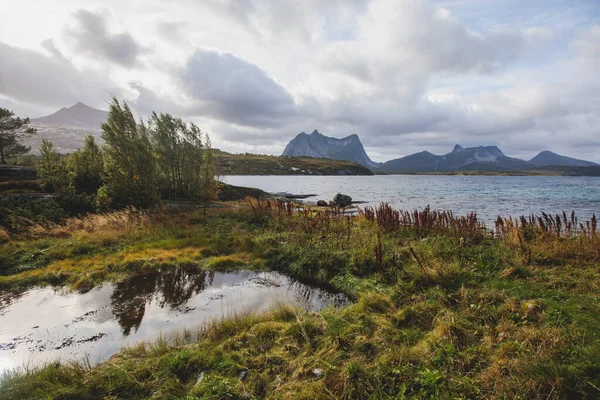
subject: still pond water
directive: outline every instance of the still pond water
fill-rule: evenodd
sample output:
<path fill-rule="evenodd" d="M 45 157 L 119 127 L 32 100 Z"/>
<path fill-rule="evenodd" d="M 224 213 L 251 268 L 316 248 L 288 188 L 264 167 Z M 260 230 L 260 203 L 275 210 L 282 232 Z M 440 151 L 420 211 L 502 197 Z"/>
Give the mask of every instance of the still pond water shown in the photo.
<path fill-rule="evenodd" d="M 460 215 L 475 211 L 488 225 L 500 215 L 504 217 L 525 215 L 543 212 L 557 213 L 575 210 L 581 221 L 589 219 L 593 213 L 600 214 L 600 177 L 492 176 L 448 176 L 426 175 L 384 175 L 380 176 L 223 176 L 223 181 L 233 185 L 253 187 L 270 192 L 286 192 L 296 194 L 315 194 L 319 195 L 306 201 L 315 201 L 319 199 L 330 200 L 338 192 L 350 195 L 355 200 L 366 201 L 368 205 L 377 205 L 381 202 L 387 202 L 396 209 L 410 210 L 423 208 L 429 205 L 435 209 L 450 210 Z"/>
<path fill-rule="evenodd" d="M 329 306 L 342 306 L 349 302 L 345 296 L 295 281 L 279 273 L 242 271 L 225 273 L 178 269 L 137 276 L 116 284 L 107 284 L 83 294 L 60 288 L 45 287 L 16 292 L 0 294 L 0 371 L 27 366 L 35 366 L 59 359 L 63 362 L 79 361 L 86 357 L 93 363 L 103 361 L 119 351 L 122 346 L 155 340 L 161 334 L 166 335 L 186 329 L 192 330 L 215 319 L 252 312 L 265 312 L 280 303 L 296 305 L 312 311 Z"/>

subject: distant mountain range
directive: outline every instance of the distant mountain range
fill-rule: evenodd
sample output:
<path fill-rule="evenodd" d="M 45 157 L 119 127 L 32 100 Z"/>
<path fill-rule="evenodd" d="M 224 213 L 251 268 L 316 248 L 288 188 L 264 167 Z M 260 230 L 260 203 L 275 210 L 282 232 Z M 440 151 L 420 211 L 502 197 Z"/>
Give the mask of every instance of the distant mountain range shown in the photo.
<path fill-rule="evenodd" d="M 593 167 L 600 167 L 600 164 L 564 156 L 548 151 L 543 151 L 528 161 L 506 156 L 497 146 L 485 146 L 464 148 L 457 144 L 452 151 L 444 155 L 437 155 L 425 151 L 381 163 L 373 162 L 366 152 L 358 136 L 354 134 L 340 139 L 326 136 L 315 130 L 311 134 L 301 133 L 288 143 L 282 156 L 323 158 L 348 161 L 363 165 L 375 172 L 388 173 L 477 171 L 485 172 L 530 170 L 551 167 L 566 169 Z M 83 145 L 85 136 L 90 133 L 101 143 L 101 124 L 107 120 L 108 112 L 90 107 L 79 102 L 70 107 L 64 107 L 50 115 L 32 119 L 32 123 L 38 130 L 38 134 L 27 139 L 27 145 L 31 145 L 34 153 L 38 151 L 42 137 L 52 141 L 59 152 L 66 153 L 80 149 Z"/>
<path fill-rule="evenodd" d="M 318 158 L 328 158 L 351 161 L 367 166 L 376 172 L 390 173 L 411 172 L 440 172 L 473 171 L 491 172 L 498 171 L 511 171 L 535 169 L 552 166 L 565 167 L 585 167 L 600 166 L 595 163 L 563 156 L 549 151 L 543 151 L 529 161 L 506 156 L 497 146 L 484 146 L 465 148 L 457 144 L 452 151 L 444 155 L 437 155 L 424 151 L 382 163 L 373 162 L 366 153 L 357 135 L 352 135 L 342 139 L 338 139 L 325 136 L 315 130 L 312 134 L 300 133 L 287 145 L 282 156 L 306 156 Z"/>

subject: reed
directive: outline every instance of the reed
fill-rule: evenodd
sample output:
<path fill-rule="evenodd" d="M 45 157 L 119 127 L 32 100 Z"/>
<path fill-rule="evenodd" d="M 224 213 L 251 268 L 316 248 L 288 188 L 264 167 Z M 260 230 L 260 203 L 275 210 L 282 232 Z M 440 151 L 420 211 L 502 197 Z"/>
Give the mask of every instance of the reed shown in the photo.
<path fill-rule="evenodd" d="M 499 216 L 495 222 L 495 232 L 496 236 L 506 237 L 513 235 L 519 235 L 529 240 L 536 238 L 546 238 L 550 237 L 563 238 L 573 238 L 577 237 L 589 240 L 597 240 L 597 219 L 594 213 L 589 221 L 581 222 L 573 210 L 568 215 L 564 210 L 562 213 L 553 215 L 543 212 L 539 215 L 532 214 L 528 216 L 521 216 L 518 218 L 503 218 Z"/>
<path fill-rule="evenodd" d="M 486 232 L 486 227 L 484 223 L 478 219 L 476 213 L 470 213 L 465 216 L 455 216 L 451 211 L 441 210 L 433 210 L 428 206 L 421 210 L 408 211 L 402 210 L 394 210 L 388 203 L 381 203 L 378 207 L 374 208 L 370 207 L 366 207 L 363 214 L 366 219 L 371 222 L 375 222 L 383 231 L 389 233 L 404 230 L 414 230 L 418 237 L 422 238 L 431 235 L 438 234 L 449 234 L 458 239 L 467 240 L 472 240 L 479 237 Z"/>

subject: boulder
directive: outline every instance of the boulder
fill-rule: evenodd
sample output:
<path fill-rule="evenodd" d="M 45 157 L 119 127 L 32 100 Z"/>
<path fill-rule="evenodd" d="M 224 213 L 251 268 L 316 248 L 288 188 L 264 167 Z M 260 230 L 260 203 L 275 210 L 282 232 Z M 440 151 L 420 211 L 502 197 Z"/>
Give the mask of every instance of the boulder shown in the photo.
<path fill-rule="evenodd" d="M 336 204 L 337 205 L 341 207 L 345 207 L 351 205 L 352 203 L 352 199 L 350 196 L 338 193 L 334 196 L 333 200 Z"/>
<path fill-rule="evenodd" d="M 328 203 L 326 201 L 322 200 L 318 200 L 317 202 L 317 206 L 319 206 L 323 207 L 328 205 Z"/>
<path fill-rule="evenodd" d="M 332 207 L 336 207 L 338 205 L 333 201 L 329 201 L 328 204 L 328 206 Z"/>

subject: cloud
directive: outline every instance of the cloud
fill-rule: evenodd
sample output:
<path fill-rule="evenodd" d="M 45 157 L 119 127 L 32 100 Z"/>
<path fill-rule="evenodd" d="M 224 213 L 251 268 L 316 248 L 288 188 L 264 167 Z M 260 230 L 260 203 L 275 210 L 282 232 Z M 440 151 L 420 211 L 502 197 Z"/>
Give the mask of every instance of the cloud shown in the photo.
<path fill-rule="evenodd" d="M 190 113 L 194 115 L 207 115 L 236 124 L 252 126 L 270 126 L 284 123 L 285 119 L 295 116 L 296 112 L 294 100 L 284 87 L 278 84 L 261 69 L 231 54 L 224 54 L 213 51 L 198 49 L 190 56 L 180 76 L 181 85 L 191 100 Z"/>
<path fill-rule="evenodd" d="M 588 30 L 586 30 L 577 34 L 570 43 L 570 47 L 576 50 L 582 57 L 595 60 L 600 62 L 600 25 L 594 25 Z"/>
<path fill-rule="evenodd" d="M 110 15 L 106 13 L 96 13 L 86 10 L 81 9 L 73 14 L 74 23 L 65 29 L 65 39 L 74 51 L 78 52 L 99 60 L 105 60 L 118 65 L 126 67 L 131 67 L 139 64 L 138 57 L 145 52 L 145 48 L 136 41 L 129 32 L 111 33 L 108 28 Z"/>
<path fill-rule="evenodd" d="M 2 58 L 0 66 L 0 94 L 12 99 L 17 102 L 26 103 L 46 108 L 51 107 L 61 107 L 74 104 L 78 101 L 83 101 L 91 105 L 102 105 L 112 94 L 121 95 L 125 92 L 105 76 L 91 71 L 80 71 L 68 60 L 64 57 L 51 40 L 43 41 L 43 46 L 50 54 L 46 55 L 36 51 L 14 47 L 4 43 L 0 42 L 0 54 Z"/>
<path fill-rule="evenodd" d="M 337 138 L 356 132 L 375 159 L 383 160 L 426 149 L 439 153 L 448 152 L 456 142 L 466 145 L 495 144 L 514 155 L 547 147 L 555 151 L 569 150 L 576 157 L 599 152 L 597 130 L 600 125 L 600 81 L 596 75 L 600 65 L 600 25 L 596 24 L 600 9 L 592 2 L 532 1 L 521 7 L 522 0 L 493 1 L 435 0 L 308 0 L 300 2 L 288 0 L 189 0 L 169 4 L 156 0 L 148 0 L 142 8 L 134 2 L 109 3 L 110 11 L 62 11 L 49 24 L 57 27 L 33 44 L 52 36 L 39 49 L 27 50 L 10 28 L 0 27 L 0 36 L 14 40 L 2 49 L 4 75 L 17 81 L 0 83 L 0 94 L 20 105 L 64 106 L 79 100 L 92 103 L 95 95 L 105 101 L 108 93 L 126 97 L 141 117 L 153 110 L 170 112 L 193 120 L 214 135 L 214 145 L 241 151 L 256 148 L 276 154 L 299 132 L 316 129 Z M 140 43 L 152 43 L 151 50 Z M 35 29 L 26 35 L 38 35 Z"/>
<path fill-rule="evenodd" d="M 156 28 L 157 33 L 168 41 L 172 43 L 178 44 L 187 42 L 186 35 L 186 30 L 190 28 L 189 24 L 184 21 L 161 21 L 157 23 Z"/>

